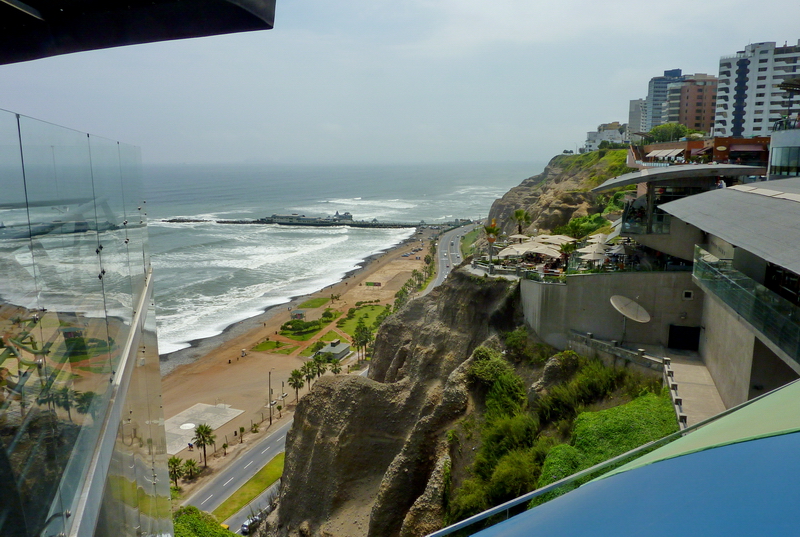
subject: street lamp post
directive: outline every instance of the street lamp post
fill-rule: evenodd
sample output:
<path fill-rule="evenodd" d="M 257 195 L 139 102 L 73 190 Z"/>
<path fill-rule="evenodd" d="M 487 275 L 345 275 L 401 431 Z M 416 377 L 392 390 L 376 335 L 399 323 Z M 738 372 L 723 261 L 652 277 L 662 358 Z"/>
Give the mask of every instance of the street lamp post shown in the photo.
<path fill-rule="evenodd" d="M 272 369 L 270 369 L 268 373 L 268 397 L 269 413 L 270 427 L 272 424 L 272 396 L 271 379 L 271 375 Z"/>

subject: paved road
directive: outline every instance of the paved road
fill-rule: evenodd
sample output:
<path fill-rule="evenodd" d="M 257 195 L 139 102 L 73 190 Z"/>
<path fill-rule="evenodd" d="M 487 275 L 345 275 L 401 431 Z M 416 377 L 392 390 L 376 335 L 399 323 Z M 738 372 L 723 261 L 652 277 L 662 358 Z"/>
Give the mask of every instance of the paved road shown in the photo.
<path fill-rule="evenodd" d="M 204 511 L 211 512 L 259 471 L 274 457 L 285 450 L 286 434 L 292 425 L 293 420 L 279 427 L 268 436 L 257 443 L 247 452 L 224 469 L 214 478 L 183 501 L 184 505 L 190 505 L 195 506 Z M 242 523 L 247 519 L 251 511 L 255 511 L 266 505 L 271 490 L 267 489 L 241 510 L 226 521 L 232 531 L 238 532 Z M 366 376 L 369 368 L 365 367 L 357 375 Z"/>
<path fill-rule="evenodd" d="M 462 262 L 460 247 L 460 240 L 462 236 L 474 229 L 475 225 L 467 225 L 446 232 L 441 235 L 438 240 L 437 253 L 437 259 L 439 270 L 435 279 L 430 283 L 426 289 L 420 296 L 424 296 L 442 283 L 453 268 Z"/>
<path fill-rule="evenodd" d="M 285 449 L 285 437 L 292 423 L 291 421 L 276 429 L 268 436 L 257 443 L 245 453 L 223 470 L 214 478 L 184 501 L 184 505 L 193 505 L 204 511 L 212 511 L 260 470 L 273 458 Z"/>

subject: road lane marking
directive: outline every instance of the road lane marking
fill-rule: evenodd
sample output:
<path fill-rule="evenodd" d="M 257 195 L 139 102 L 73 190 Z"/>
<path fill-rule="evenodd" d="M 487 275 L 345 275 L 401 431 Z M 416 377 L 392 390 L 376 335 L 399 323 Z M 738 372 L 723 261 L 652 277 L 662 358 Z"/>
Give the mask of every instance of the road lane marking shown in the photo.
<path fill-rule="evenodd" d="M 251 461 L 242 469 L 245 469 L 253 463 L 255 461 Z"/>
<path fill-rule="evenodd" d="M 265 449 L 260 453 L 263 454 L 270 449 L 269 447 Z"/>
<path fill-rule="evenodd" d="M 231 477 L 230 479 L 223 484 L 223 487 L 230 483 L 234 478 L 235 477 Z"/>
<path fill-rule="evenodd" d="M 202 502 L 201 503 L 200 505 L 202 505 L 206 503 L 209 499 L 211 499 L 212 496 L 213 498 L 213 494 L 212 494 Z"/>

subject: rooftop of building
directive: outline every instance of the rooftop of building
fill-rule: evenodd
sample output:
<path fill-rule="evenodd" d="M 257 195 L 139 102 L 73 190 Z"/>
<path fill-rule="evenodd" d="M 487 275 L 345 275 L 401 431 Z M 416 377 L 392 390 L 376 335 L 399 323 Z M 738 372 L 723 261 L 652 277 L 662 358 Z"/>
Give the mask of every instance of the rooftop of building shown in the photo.
<path fill-rule="evenodd" d="M 4 0 L 0 2 L 0 65 L 83 51 L 169 40 L 199 37 L 238 32 L 272 29 L 274 20 L 275 0 L 194 0 L 190 2 L 178 0 L 130 0 L 126 2 L 105 2 L 94 0 Z"/>

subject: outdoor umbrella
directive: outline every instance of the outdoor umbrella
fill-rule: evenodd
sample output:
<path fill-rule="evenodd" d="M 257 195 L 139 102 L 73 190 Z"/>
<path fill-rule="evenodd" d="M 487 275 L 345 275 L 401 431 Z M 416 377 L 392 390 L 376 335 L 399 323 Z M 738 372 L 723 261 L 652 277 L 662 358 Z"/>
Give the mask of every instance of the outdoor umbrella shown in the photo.
<path fill-rule="evenodd" d="M 608 239 L 609 235 L 601 233 L 590 237 L 587 241 L 587 242 L 592 243 L 597 243 L 601 244 L 605 243 Z"/>
<path fill-rule="evenodd" d="M 575 242 L 577 239 L 563 235 L 552 235 L 544 238 L 541 242 L 545 242 L 558 245 Z"/>
<path fill-rule="evenodd" d="M 606 254 L 602 253 L 588 253 L 583 255 L 582 256 L 581 254 L 580 259 L 588 261 L 593 261 L 604 260 L 607 256 Z"/>
<path fill-rule="evenodd" d="M 497 256 L 499 258 L 514 256 L 520 256 L 526 251 L 517 248 L 514 246 L 510 246 L 505 248 L 498 253 Z"/>
<path fill-rule="evenodd" d="M 534 247 L 529 248 L 525 251 L 535 253 L 555 258 L 561 257 L 561 252 L 558 250 L 548 245 L 544 244 L 535 244 Z"/>
<path fill-rule="evenodd" d="M 610 248 L 608 251 L 609 254 L 626 255 L 632 255 L 635 250 L 631 247 L 623 244 L 619 244 Z"/>
<path fill-rule="evenodd" d="M 593 245 L 588 245 L 581 248 L 577 249 L 577 252 L 584 253 L 605 253 L 607 249 L 606 245 L 600 244 L 591 244 Z"/>
<path fill-rule="evenodd" d="M 511 239 L 523 241 L 527 241 L 530 237 L 526 235 L 519 234 L 515 234 L 510 236 L 509 235 L 508 239 Z"/>

